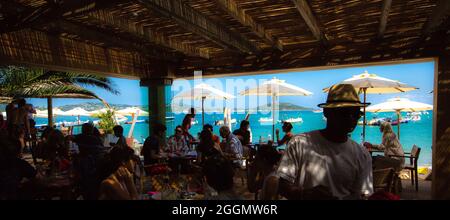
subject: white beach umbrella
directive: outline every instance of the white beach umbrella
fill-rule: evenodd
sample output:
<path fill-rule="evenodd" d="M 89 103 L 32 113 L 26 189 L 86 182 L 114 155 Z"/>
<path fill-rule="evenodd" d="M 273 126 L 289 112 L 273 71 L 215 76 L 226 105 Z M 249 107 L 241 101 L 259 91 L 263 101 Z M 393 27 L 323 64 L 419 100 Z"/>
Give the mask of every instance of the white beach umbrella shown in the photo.
<path fill-rule="evenodd" d="M 47 109 L 43 110 L 36 109 L 36 112 L 35 117 L 44 118 L 48 118 L 48 111 Z M 66 112 L 65 112 L 58 108 L 53 108 L 53 115 L 66 115 Z"/>
<path fill-rule="evenodd" d="M 137 107 L 128 107 L 126 108 L 121 110 L 117 110 L 116 112 L 117 114 L 126 115 L 130 115 L 130 116 L 134 114 L 138 114 L 138 116 L 148 116 L 149 114 L 148 112 L 141 109 Z"/>
<path fill-rule="evenodd" d="M 401 82 L 378 76 L 375 74 L 369 74 L 366 70 L 363 74 L 356 75 L 337 84 L 349 84 L 353 85 L 358 92 L 364 94 L 363 102 L 366 103 L 366 94 L 378 94 L 397 93 L 410 91 L 418 89 L 417 87 L 411 86 Z M 364 106 L 363 123 L 363 138 L 365 138 L 366 113 L 366 109 Z M 331 86 L 323 89 L 324 92 L 328 92 Z"/>
<path fill-rule="evenodd" d="M 366 111 L 373 112 L 395 112 L 397 113 L 398 121 L 398 136 L 400 139 L 400 123 L 401 117 L 400 112 L 413 112 L 431 110 L 433 109 L 433 106 L 428 104 L 412 101 L 408 99 L 404 98 L 392 98 L 394 99 L 389 99 L 385 102 L 381 103 L 371 106 L 367 107 Z"/>
<path fill-rule="evenodd" d="M 47 118 L 48 116 L 48 111 L 46 110 L 42 110 L 36 109 L 35 117 L 42 118 Z"/>
<path fill-rule="evenodd" d="M 58 115 L 71 116 L 90 116 L 90 112 L 89 112 L 86 110 L 80 107 L 76 107 L 76 108 L 69 110 L 65 112 L 59 113 L 60 114 Z M 56 113 L 54 112 L 55 115 L 59 114 L 57 113 Z"/>
<path fill-rule="evenodd" d="M 272 80 L 266 81 L 261 85 L 255 88 L 247 89 L 239 93 L 241 95 L 248 96 L 252 95 L 261 96 L 272 96 L 272 132 L 274 136 L 275 119 L 274 114 L 275 116 L 275 105 L 277 97 L 282 96 L 308 96 L 314 94 L 311 92 L 301 88 L 285 82 L 285 80 L 281 80 L 274 77 Z"/>
<path fill-rule="evenodd" d="M 202 83 L 195 86 L 190 90 L 185 91 L 180 93 L 176 95 L 173 99 L 184 99 L 197 100 L 201 100 L 202 104 L 202 125 L 204 125 L 204 100 L 207 99 L 226 99 L 224 100 L 236 98 L 232 95 L 215 88 L 205 83 Z"/>

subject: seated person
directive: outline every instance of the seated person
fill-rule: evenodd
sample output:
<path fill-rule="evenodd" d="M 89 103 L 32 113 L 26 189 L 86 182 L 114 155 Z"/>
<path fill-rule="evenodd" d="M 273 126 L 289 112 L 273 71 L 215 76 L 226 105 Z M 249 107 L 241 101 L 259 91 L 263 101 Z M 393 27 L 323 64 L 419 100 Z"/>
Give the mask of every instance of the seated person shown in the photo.
<path fill-rule="evenodd" d="M 166 126 L 158 123 L 156 123 L 153 127 L 152 132 L 153 134 L 146 139 L 142 148 L 141 153 L 141 154 L 144 158 L 144 165 L 146 165 L 158 163 L 158 160 L 161 159 L 160 152 L 162 143 L 161 141 L 164 137 L 165 131 L 167 130 Z"/>
<path fill-rule="evenodd" d="M 285 132 L 285 134 L 284 136 L 280 141 L 279 136 L 279 129 L 276 129 L 276 138 L 278 146 L 280 146 L 288 143 L 291 138 L 293 137 L 293 133 L 291 131 L 293 127 L 291 123 L 289 122 L 284 122 L 282 128 L 283 132 Z"/>
<path fill-rule="evenodd" d="M 127 148 L 119 147 L 115 147 L 109 152 L 111 162 L 110 167 L 110 174 L 101 182 L 100 187 L 99 200 L 134 200 L 138 198 L 138 194 L 133 178 L 134 167 L 135 165 L 133 159 L 133 150 Z"/>
<path fill-rule="evenodd" d="M 175 130 L 175 134 L 170 137 L 169 138 L 167 144 L 167 151 L 180 154 L 189 150 L 189 147 L 188 142 L 183 134 L 183 130 L 181 126 L 177 126 Z"/>
<path fill-rule="evenodd" d="M 235 134 L 237 138 L 238 137 L 242 145 L 246 145 L 250 144 L 250 133 L 249 129 L 250 125 L 248 121 L 247 120 L 243 120 L 240 125 L 240 128 L 234 131 L 233 132 L 234 136 Z"/>
<path fill-rule="evenodd" d="M 7 130 L 7 126 L 8 128 L 7 123 L 9 123 L 5 120 L 4 119 L 3 114 L 0 114 L 0 134 L 6 134 Z"/>
<path fill-rule="evenodd" d="M 102 141 L 100 137 L 93 132 L 95 132 L 95 128 L 92 124 L 88 123 L 86 123 L 82 125 L 82 130 L 81 134 L 76 135 L 73 137 L 73 141 L 77 144 L 79 149 L 80 155 L 84 155 L 97 154 L 100 152 L 103 147 L 103 145 Z"/>
<path fill-rule="evenodd" d="M 20 147 L 20 143 L 9 139 L 5 136 L 0 136 L 0 200 L 23 199 L 31 195 L 32 191 L 26 193 L 24 188 L 22 188 L 24 179 L 25 180 L 33 181 L 36 176 L 37 172 L 29 163 L 19 157 Z"/>
<path fill-rule="evenodd" d="M 212 134 L 212 140 L 216 143 L 220 145 L 220 140 L 219 136 L 215 135 L 213 132 L 213 126 L 209 124 L 205 124 L 203 127 L 203 130 L 209 130 Z"/>
<path fill-rule="evenodd" d="M 98 197 L 98 184 L 97 169 L 105 154 L 103 145 L 102 141 L 98 135 L 95 131 L 95 127 L 91 123 L 86 123 L 82 125 L 82 133 L 70 138 L 77 144 L 79 150 L 79 154 L 77 158 L 74 162 L 74 168 L 78 174 L 80 178 L 80 189 L 82 192 L 84 199 L 89 200 L 96 200 Z"/>
<path fill-rule="evenodd" d="M 233 187 L 234 183 L 233 182 L 234 172 L 232 164 L 225 158 L 221 154 L 216 154 L 216 155 L 207 159 L 204 164 L 203 168 L 203 172 L 206 183 L 211 187 L 217 192 L 217 196 L 213 196 L 208 193 L 205 195 L 205 199 L 210 200 L 242 200 L 242 198 L 235 192 Z"/>
<path fill-rule="evenodd" d="M 198 156 L 198 162 L 203 163 L 207 157 L 211 156 L 217 153 L 220 153 L 220 145 L 214 142 L 212 138 L 212 133 L 208 130 L 203 130 L 200 134 L 200 142 L 197 148 Z"/>
<path fill-rule="evenodd" d="M 294 136 L 289 142 L 283 155 L 278 169 L 280 194 L 288 199 L 347 199 L 351 200 L 360 199 L 370 196 L 373 192 L 372 167 L 372 160 L 368 152 L 361 145 L 350 139 L 349 134 L 354 131 L 359 119 L 363 114 L 360 109 L 370 103 L 361 103 L 357 92 L 351 84 L 338 84 L 331 87 L 328 94 L 326 103 L 318 104 L 323 109 L 323 113 L 327 120 L 324 129 L 311 131 Z"/>
<path fill-rule="evenodd" d="M 384 156 L 376 156 L 373 162 L 375 168 L 380 169 L 391 167 L 398 172 L 402 170 L 405 162 L 403 149 L 395 133 L 393 132 L 391 124 L 388 122 L 382 122 L 380 126 L 380 130 L 383 134 L 382 138 L 382 142 L 380 145 L 376 145 L 366 142 L 363 144 L 368 148 L 380 150 L 384 150 Z"/>
<path fill-rule="evenodd" d="M 45 141 L 43 144 L 44 159 L 50 160 L 51 161 L 55 160 L 57 156 L 63 157 L 66 158 L 68 157 L 68 148 L 65 144 L 65 140 L 64 136 L 61 131 L 57 130 L 58 129 L 54 129 L 49 132 Z"/>
<path fill-rule="evenodd" d="M 265 177 L 263 183 L 261 194 L 260 196 L 261 200 L 278 200 L 279 197 L 278 194 L 279 177 L 277 173 L 278 166 L 281 159 L 281 154 L 274 148 L 269 145 L 265 149 L 258 152 L 257 157 L 261 158 L 263 164 L 264 176 Z"/>
<path fill-rule="evenodd" d="M 220 134 L 224 140 L 224 145 L 222 150 L 224 155 L 228 158 L 232 160 L 233 160 L 236 165 L 242 166 L 243 149 L 242 145 L 240 141 L 236 136 L 231 133 L 229 128 L 226 126 L 222 126 L 220 129 Z"/>
<path fill-rule="evenodd" d="M 118 125 L 117 125 L 113 127 L 114 136 L 108 135 L 106 139 L 105 137 L 104 145 L 105 147 L 124 146 L 128 146 L 126 142 L 126 139 L 123 134 L 124 130 L 122 126 Z"/>

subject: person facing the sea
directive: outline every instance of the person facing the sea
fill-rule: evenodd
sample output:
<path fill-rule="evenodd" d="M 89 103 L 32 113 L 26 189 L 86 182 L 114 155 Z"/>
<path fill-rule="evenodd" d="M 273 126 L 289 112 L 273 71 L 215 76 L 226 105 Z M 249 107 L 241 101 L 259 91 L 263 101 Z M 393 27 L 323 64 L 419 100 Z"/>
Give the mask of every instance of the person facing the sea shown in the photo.
<path fill-rule="evenodd" d="M 200 141 L 196 150 L 197 150 L 198 154 L 198 160 L 200 164 L 204 163 L 205 160 L 212 155 L 222 152 L 220 150 L 220 144 L 214 142 L 212 134 L 209 129 L 203 129 L 201 133 L 200 134 Z"/>
<path fill-rule="evenodd" d="M 203 168 L 203 174 L 206 181 L 207 185 L 214 189 L 217 193 L 217 195 L 210 195 L 213 193 L 205 193 L 205 200 L 243 200 L 243 198 L 235 191 L 233 186 L 234 184 L 233 178 L 234 176 L 234 171 L 233 166 L 230 161 L 226 159 L 223 155 L 219 154 L 215 154 L 210 157 L 206 159 Z"/>
<path fill-rule="evenodd" d="M 381 168 L 391 167 L 398 172 L 402 170 L 405 161 L 404 156 L 404 152 L 402 146 L 399 141 L 396 134 L 393 131 L 391 124 L 388 122 L 382 122 L 380 126 L 380 131 L 383 134 L 382 139 L 382 143 L 378 145 L 372 144 L 366 141 L 364 144 L 365 147 L 373 149 L 382 150 L 384 151 L 384 156 L 376 156 L 374 159 L 374 167 Z"/>
<path fill-rule="evenodd" d="M 289 122 L 284 122 L 282 128 L 283 132 L 285 132 L 285 134 L 284 136 L 280 141 L 279 136 L 279 129 L 276 129 L 276 138 L 278 146 L 285 144 L 287 144 L 293 136 L 293 133 L 291 131 L 293 127 L 291 123 Z"/>
<path fill-rule="evenodd" d="M 141 154 L 144 158 L 144 165 L 154 164 L 158 162 L 158 161 L 161 157 L 160 155 L 161 145 L 163 145 L 162 141 L 164 137 L 164 134 L 167 129 L 165 125 L 158 123 L 154 123 L 152 131 L 152 135 L 145 139 L 145 141 L 141 151 Z"/>
<path fill-rule="evenodd" d="M 240 140 L 242 145 L 246 145 L 250 143 L 250 133 L 249 129 L 250 125 L 249 121 L 245 120 L 243 120 L 240 124 L 240 128 L 233 131 L 233 134 Z"/>
<path fill-rule="evenodd" d="M 105 137 L 104 146 L 106 147 L 125 146 L 127 147 L 126 139 L 123 134 L 124 130 L 122 126 L 121 125 L 117 125 L 113 127 L 114 136 L 109 135 Z"/>
<path fill-rule="evenodd" d="M 280 178 L 280 194 L 289 199 L 360 199 L 373 193 L 372 172 L 372 161 L 368 151 L 362 146 L 349 138 L 349 134 L 353 131 L 357 124 L 358 119 L 363 115 L 359 108 L 369 105 L 366 103 L 361 103 L 357 93 L 353 86 L 349 84 L 339 84 L 331 87 L 327 99 L 326 103 L 319 104 L 318 106 L 324 109 L 323 113 L 327 119 L 327 123 L 325 129 L 312 131 L 294 136 L 288 144 L 286 151 L 283 156 L 278 171 Z"/>
<path fill-rule="evenodd" d="M 212 138 L 213 142 L 219 145 L 220 145 L 220 140 L 219 136 L 215 135 L 213 132 L 213 126 L 209 124 L 205 124 L 203 127 L 203 130 L 207 130 L 207 131 L 211 132 L 212 136 Z"/>
<path fill-rule="evenodd" d="M 184 131 L 184 135 L 185 135 L 187 139 L 189 139 L 190 142 L 196 139 L 191 135 L 189 131 L 192 126 L 193 121 L 194 121 L 196 113 L 194 108 L 190 108 L 190 110 L 188 114 L 186 114 L 182 122 L 182 127 Z"/>

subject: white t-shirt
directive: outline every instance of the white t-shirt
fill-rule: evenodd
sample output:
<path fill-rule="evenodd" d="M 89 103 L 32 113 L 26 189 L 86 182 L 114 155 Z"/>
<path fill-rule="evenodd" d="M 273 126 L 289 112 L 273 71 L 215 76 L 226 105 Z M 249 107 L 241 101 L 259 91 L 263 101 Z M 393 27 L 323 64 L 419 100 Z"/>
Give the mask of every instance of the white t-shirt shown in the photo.
<path fill-rule="evenodd" d="M 117 137 L 113 134 L 107 134 L 104 141 L 104 146 L 107 147 L 111 147 L 110 143 L 114 143 L 114 144 L 118 142 L 119 138 L 120 137 Z"/>
<path fill-rule="evenodd" d="M 332 194 L 339 199 L 359 199 L 362 193 L 368 195 L 373 194 L 372 169 L 372 162 L 371 157 L 367 150 L 349 138 L 345 143 L 336 143 L 329 141 L 323 137 L 319 130 L 317 130 L 295 136 L 291 139 L 283 156 L 278 171 L 278 175 L 282 178 L 305 189 L 309 189 L 321 185 L 329 188 Z"/>

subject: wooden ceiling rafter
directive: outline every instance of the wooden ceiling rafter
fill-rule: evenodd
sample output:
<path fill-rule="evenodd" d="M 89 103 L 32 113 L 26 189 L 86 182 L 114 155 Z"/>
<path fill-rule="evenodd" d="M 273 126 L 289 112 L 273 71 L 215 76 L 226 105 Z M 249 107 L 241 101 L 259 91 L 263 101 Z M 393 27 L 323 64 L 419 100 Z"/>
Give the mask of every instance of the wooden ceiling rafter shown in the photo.
<path fill-rule="evenodd" d="M 450 1 L 446 0 L 438 0 L 436 5 L 433 11 L 424 26 L 422 32 L 424 36 L 428 35 L 432 32 L 438 27 L 440 26 L 447 16 L 450 16 Z"/>
<path fill-rule="evenodd" d="M 319 27 L 319 23 L 313 13 L 311 8 L 306 0 L 292 0 L 303 19 L 309 28 L 311 32 L 317 40 L 322 42 L 326 44 L 327 39 L 325 35 L 322 31 L 320 25 Z"/>
<path fill-rule="evenodd" d="M 224 11 L 240 22 L 244 26 L 249 27 L 252 31 L 252 32 L 265 41 L 270 45 L 280 51 L 283 51 L 283 45 L 281 41 L 277 39 L 270 33 L 266 29 L 263 25 L 259 24 L 244 10 L 240 7 L 236 0 L 215 0 L 216 4 Z"/>
<path fill-rule="evenodd" d="M 157 13 L 161 16 L 172 19 L 183 28 L 204 38 L 212 41 L 227 50 L 235 50 L 249 54 L 256 54 L 260 52 L 259 48 L 254 43 L 247 40 L 246 38 L 239 34 L 232 32 L 223 25 L 216 23 L 207 17 L 197 11 L 188 5 L 179 0 L 136 0 L 150 10 Z"/>
<path fill-rule="evenodd" d="M 101 24 L 117 29 L 119 29 L 132 35 L 137 38 L 147 41 L 150 43 L 157 45 L 180 52 L 188 56 L 199 57 L 206 59 L 210 59 L 209 51 L 194 47 L 188 44 L 171 39 L 156 31 L 154 31 L 148 28 L 145 28 L 143 24 L 134 22 L 126 18 L 121 17 L 110 12 L 105 10 L 99 10 L 87 14 L 87 20 L 95 21 L 100 24 Z"/>
<path fill-rule="evenodd" d="M 389 14 L 391 8 L 392 2 L 392 0 L 384 0 L 383 2 L 381 11 L 382 11 L 380 18 L 380 21 L 378 33 L 377 37 L 379 38 L 383 38 L 384 34 L 385 33 L 388 20 Z"/>
<path fill-rule="evenodd" d="M 131 49 L 138 52 L 143 55 L 151 59 L 163 60 L 171 62 L 177 62 L 182 58 L 175 53 L 166 51 L 155 47 L 150 47 L 146 46 L 138 41 L 134 40 L 126 39 L 123 37 L 116 34 L 110 34 L 103 32 L 97 30 L 99 29 L 90 28 L 76 22 L 63 19 L 48 24 L 45 28 L 50 32 L 54 32 L 56 34 L 66 33 L 76 35 L 83 40 L 95 42 L 104 42 L 106 47 L 112 48 L 115 47 L 126 49 Z"/>

